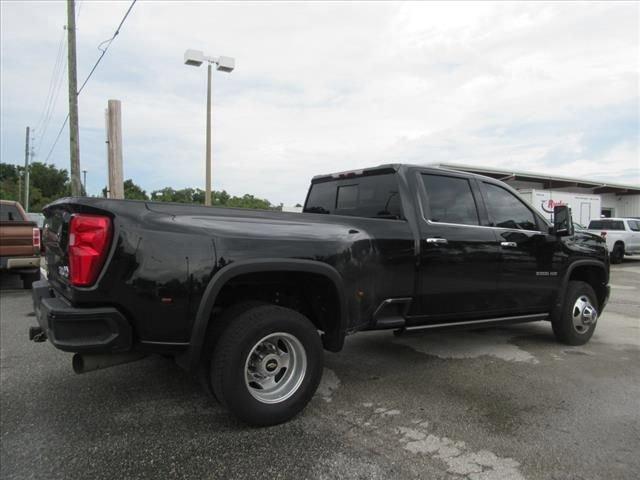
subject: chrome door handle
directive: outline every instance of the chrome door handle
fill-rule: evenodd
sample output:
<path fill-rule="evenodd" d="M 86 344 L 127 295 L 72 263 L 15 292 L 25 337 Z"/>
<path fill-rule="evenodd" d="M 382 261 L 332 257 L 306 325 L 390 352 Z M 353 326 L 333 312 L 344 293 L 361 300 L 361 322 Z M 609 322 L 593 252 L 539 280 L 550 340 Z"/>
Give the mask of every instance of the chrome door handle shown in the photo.
<path fill-rule="evenodd" d="M 426 241 L 427 243 L 438 244 L 444 244 L 448 243 L 447 239 L 443 238 L 427 238 Z"/>
<path fill-rule="evenodd" d="M 503 247 L 512 248 L 517 248 L 517 246 L 518 246 L 516 242 L 509 242 L 504 241 L 499 244 Z"/>

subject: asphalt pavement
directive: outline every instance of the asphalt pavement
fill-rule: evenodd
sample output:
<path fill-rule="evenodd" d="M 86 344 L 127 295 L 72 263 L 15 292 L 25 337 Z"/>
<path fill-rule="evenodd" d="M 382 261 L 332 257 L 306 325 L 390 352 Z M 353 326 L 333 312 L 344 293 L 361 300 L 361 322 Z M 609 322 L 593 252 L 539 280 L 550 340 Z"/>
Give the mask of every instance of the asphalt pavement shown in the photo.
<path fill-rule="evenodd" d="M 35 325 L 29 292 L 21 290 L 18 277 L 0 277 L 0 478 L 5 479 L 62 479 L 167 478 L 212 479 L 249 478 L 274 479 L 382 479 L 407 478 L 488 480 L 549 479 L 637 479 L 640 468 L 640 260 L 628 260 L 612 269 L 612 297 L 590 343 L 578 348 L 555 343 L 549 323 L 543 322 L 470 332 L 416 333 L 396 337 L 390 332 L 361 333 L 348 338 L 344 350 L 338 354 L 326 353 L 324 378 L 317 394 L 305 411 L 289 423 L 259 430 L 238 423 L 201 391 L 197 384 L 169 359 L 157 357 L 80 376 L 71 372 L 71 355 L 56 350 L 48 342 L 36 344 L 27 339 L 28 326 Z"/>

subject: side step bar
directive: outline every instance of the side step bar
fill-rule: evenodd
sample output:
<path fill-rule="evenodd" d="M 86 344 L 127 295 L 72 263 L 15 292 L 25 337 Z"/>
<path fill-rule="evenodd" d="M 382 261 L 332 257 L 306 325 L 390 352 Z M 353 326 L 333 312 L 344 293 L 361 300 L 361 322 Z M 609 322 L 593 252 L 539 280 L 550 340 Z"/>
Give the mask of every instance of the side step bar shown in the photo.
<path fill-rule="evenodd" d="M 545 320 L 549 318 L 549 313 L 542 313 L 540 314 L 535 314 L 515 316 L 502 317 L 478 320 L 473 320 L 465 321 L 434 324 L 412 326 L 401 329 L 408 332 L 412 331 L 441 328 L 463 326 L 509 323 L 521 323 L 525 322 Z"/>
<path fill-rule="evenodd" d="M 413 299 L 409 297 L 403 297 L 401 298 L 390 298 L 382 301 L 373 314 L 375 330 L 390 329 L 395 329 L 399 332 L 456 327 L 471 326 L 477 325 L 482 326 L 493 324 L 498 325 L 504 323 L 521 323 L 533 321 L 548 320 L 550 313 L 545 313 L 498 317 L 483 319 L 420 325 L 410 326 L 406 326 L 406 322 L 409 310 Z"/>

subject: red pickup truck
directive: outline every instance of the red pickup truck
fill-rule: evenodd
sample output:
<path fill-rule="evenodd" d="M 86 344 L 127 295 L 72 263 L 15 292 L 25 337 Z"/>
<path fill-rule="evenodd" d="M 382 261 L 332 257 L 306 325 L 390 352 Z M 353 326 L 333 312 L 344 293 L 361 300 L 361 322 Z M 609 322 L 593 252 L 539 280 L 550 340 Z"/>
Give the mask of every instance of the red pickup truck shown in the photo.
<path fill-rule="evenodd" d="M 21 275 L 24 289 L 29 289 L 34 281 L 40 280 L 40 230 L 34 222 L 30 221 L 21 205 L 14 201 L 0 200 L 0 271 L 14 273 Z"/>

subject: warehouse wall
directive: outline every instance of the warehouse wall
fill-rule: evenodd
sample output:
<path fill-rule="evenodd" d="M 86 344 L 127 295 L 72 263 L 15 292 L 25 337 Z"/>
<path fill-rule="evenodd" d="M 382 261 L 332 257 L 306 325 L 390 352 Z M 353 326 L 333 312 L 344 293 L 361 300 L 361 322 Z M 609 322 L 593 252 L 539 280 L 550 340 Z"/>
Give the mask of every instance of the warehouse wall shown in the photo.
<path fill-rule="evenodd" d="M 640 217 L 640 195 L 619 195 L 612 193 L 598 195 L 601 197 L 601 208 L 606 209 L 612 209 L 612 216 L 619 217 Z M 528 182 L 517 180 L 505 181 L 509 185 L 519 191 L 524 190 L 533 189 L 542 191 L 546 190 L 542 182 Z M 593 195 L 593 188 L 566 187 L 549 189 L 558 192 L 564 192 L 581 193 Z"/>
<path fill-rule="evenodd" d="M 640 217 L 640 195 L 617 195 L 612 193 L 610 194 L 601 194 L 601 208 L 609 208 L 613 209 L 613 216 L 618 217 Z"/>

